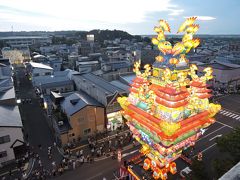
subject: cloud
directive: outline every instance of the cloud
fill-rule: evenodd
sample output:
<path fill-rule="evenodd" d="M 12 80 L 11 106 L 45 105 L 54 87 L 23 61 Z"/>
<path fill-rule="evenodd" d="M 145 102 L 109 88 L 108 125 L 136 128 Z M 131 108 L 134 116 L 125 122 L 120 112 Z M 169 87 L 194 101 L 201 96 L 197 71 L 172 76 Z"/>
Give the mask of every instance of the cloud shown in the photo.
<path fill-rule="evenodd" d="M 207 16 L 191 16 L 192 17 L 197 17 L 197 20 L 206 21 L 213 20 L 217 19 L 215 17 Z M 183 17 L 185 18 L 189 18 L 190 16 L 189 17 Z"/>
<path fill-rule="evenodd" d="M 175 16 L 181 14 L 184 10 L 179 8 L 169 0 L 151 0 L 151 2 L 144 0 L 123 0 L 119 1 L 105 0 L 89 0 L 85 1 L 73 0 L 64 1 L 54 0 L 43 0 L 39 1 L 27 0 L 1 0 L 0 25 L 1 27 L 1 21 L 22 22 L 30 24 L 41 24 L 52 29 L 56 28 L 68 29 L 81 28 L 85 29 L 90 28 L 99 28 L 108 27 L 111 25 L 122 25 L 130 23 L 141 23 L 145 21 L 153 12 L 170 12 L 170 16 Z"/>
<path fill-rule="evenodd" d="M 183 13 L 185 11 L 182 9 L 171 9 L 170 11 L 172 12 L 167 15 L 173 16 L 177 16 Z"/>

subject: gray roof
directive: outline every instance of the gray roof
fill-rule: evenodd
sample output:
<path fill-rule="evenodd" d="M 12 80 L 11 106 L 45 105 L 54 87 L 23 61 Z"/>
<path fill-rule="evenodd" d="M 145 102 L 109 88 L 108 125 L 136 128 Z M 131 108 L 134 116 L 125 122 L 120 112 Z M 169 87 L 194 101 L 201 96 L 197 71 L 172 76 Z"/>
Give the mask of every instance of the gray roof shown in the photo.
<path fill-rule="evenodd" d="M 61 103 L 61 106 L 64 111 L 67 115 L 68 117 L 74 114 L 79 111 L 83 108 L 87 106 L 93 106 L 104 107 L 104 106 L 93 98 L 88 95 L 85 93 L 81 91 L 79 91 L 74 93 L 73 93 L 65 98 Z"/>
<path fill-rule="evenodd" d="M 0 37 L 1 40 L 8 40 L 23 39 L 39 39 L 48 38 L 50 37 L 42 36 L 9 36 L 7 37 Z"/>
<path fill-rule="evenodd" d="M 125 91 L 120 88 L 114 85 L 100 77 L 95 75 L 91 73 L 88 73 L 86 74 L 79 75 L 84 79 L 86 79 L 86 81 L 90 82 L 100 89 L 104 90 L 102 91 L 105 92 L 109 92 L 107 93 L 112 94 L 116 92 L 116 91 L 120 92 L 124 92 Z"/>
<path fill-rule="evenodd" d="M 112 84 L 120 88 L 129 93 L 130 86 L 127 85 L 122 83 L 123 82 L 121 82 L 117 80 L 113 80 L 115 81 L 111 81 L 111 85 Z"/>
<path fill-rule="evenodd" d="M 32 67 L 36 68 L 45 69 L 53 70 L 53 68 L 47 65 L 41 63 L 31 62 L 29 63 Z"/>
<path fill-rule="evenodd" d="M 132 84 L 134 79 L 136 78 L 136 74 L 134 72 L 133 74 L 127 75 L 122 75 L 120 76 L 120 80 L 121 80 L 128 85 L 131 85 Z"/>
<path fill-rule="evenodd" d="M 52 75 L 54 76 L 40 76 L 34 77 L 34 82 L 35 86 L 40 86 L 40 83 L 42 87 L 45 84 L 54 83 L 58 84 L 57 83 L 61 82 L 70 81 L 67 75 L 65 76 L 58 76 Z"/>
<path fill-rule="evenodd" d="M 0 102 L 1 100 L 14 99 L 16 97 L 14 87 L 7 87 L 9 88 L 5 87 L 7 88 L 1 91 L 0 92 Z"/>
<path fill-rule="evenodd" d="M 211 67 L 215 69 L 224 70 L 228 70 L 237 69 L 237 67 L 231 67 L 223 64 L 217 63 L 212 63 L 208 64 L 201 65 L 199 66 L 206 67 Z"/>
<path fill-rule="evenodd" d="M 42 88 L 46 88 L 57 87 L 68 85 L 73 85 L 73 81 L 71 80 L 68 80 L 64 81 L 59 81 L 53 82 L 42 84 L 41 85 Z"/>
<path fill-rule="evenodd" d="M 219 180 L 239 180 L 240 178 L 240 162 L 233 167 L 220 178 Z"/>
<path fill-rule="evenodd" d="M 0 127 L 21 127 L 23 126 L 22 123 L 19 110 L 18 106 L 5 106 L 1 105 L 0 108 Z"/>

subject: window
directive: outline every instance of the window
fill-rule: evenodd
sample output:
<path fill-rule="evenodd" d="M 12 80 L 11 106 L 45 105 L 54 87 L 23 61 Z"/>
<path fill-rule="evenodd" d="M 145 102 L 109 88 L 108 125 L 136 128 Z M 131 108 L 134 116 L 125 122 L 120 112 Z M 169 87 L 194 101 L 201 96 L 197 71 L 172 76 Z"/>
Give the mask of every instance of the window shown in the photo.
<path fill-rule="evenodd" d="M 7 156 L 7 151 L 3 151 L 1 152 L 0 153 L 0 159 Z"/>
<path fill-rule="evenodd" d="M 0 144 L 1 144 L 5 143 L 10 142 L 10 136 L 8 135 L 6 136 L 4 136 L 0 137 Z"/>
<path fill-rule="evenodd" d="M 84 130 L 84 135 L 89 135 L 87 134 L 91 133 L 91 129 L 89 128 Z"/>
<path fill-rule="evenodd" d="M 33 76 L 39 76 L 39 73 L 34 73 Z"/>
<path fill-rule="evenodd" d="M 46 72 L 45 75 L 51 75 L 51 72 Z"/>

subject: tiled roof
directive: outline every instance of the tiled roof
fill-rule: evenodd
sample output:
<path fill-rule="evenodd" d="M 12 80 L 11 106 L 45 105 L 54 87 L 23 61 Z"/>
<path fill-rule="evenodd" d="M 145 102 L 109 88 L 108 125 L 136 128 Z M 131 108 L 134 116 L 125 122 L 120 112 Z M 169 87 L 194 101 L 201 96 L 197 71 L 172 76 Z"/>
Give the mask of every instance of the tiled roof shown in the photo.
<path fill-rule="evenodd" d="M 68 117 L 71 116 L 82 109 L 83 108 L 87 106 L 93 106 L 104 107 L 103 105 L 85 93 L 81 91 L 79 91 L 74 93 L 73 93 L 65 98 L 61 103 L 61 106 L 64 111 L 67 115 Z"/>

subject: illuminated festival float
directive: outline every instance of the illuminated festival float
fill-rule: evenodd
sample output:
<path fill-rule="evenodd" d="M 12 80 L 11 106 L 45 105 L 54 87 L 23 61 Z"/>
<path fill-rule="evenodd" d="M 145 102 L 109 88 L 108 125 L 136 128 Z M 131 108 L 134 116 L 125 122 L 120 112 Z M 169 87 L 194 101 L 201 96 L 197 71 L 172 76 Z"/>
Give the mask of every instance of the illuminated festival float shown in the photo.
<path fill-rule="evenodd" d="M 201 77 L 197 75 L 197 66 L 193 64 L 189 65 L 189 61 L 185 55 L 191 50 L 197 47 L 200 43 L 200 39 L 192 37 L 200 27 L 194 23 L 197 17 L 192 17 L 187 19 L 179 28 L 178 33 L 184 32 L 184 34 L 181 42 L 177 42 L 174 46 L 166 39 L 164 33 L 170 31 L 170 27 L 166 21 L 160 20 L 158 26 L 153 29 L 158 35 L 152 39 L 152 43 L 157 46 L 160 52 L 152 66 L 148 65 L 144 66 L 144 71 L 140 72 L 140 61 L 134 64 L 134 71 L 137 77 L 134 79 L 130 89 L 130 93 L 128 97 L 119 97 L 118 100 L 122 108 L 122 114 L 127 121 L 127 123 L 134 137 L 142 146 L 139 152 L 144 156 L 143 168 L 147 171 L 152 171 L 153 179 L 167 179 L 167 172 L 174 174 L 177 172 L 175 160 L 181 156 L 183 149 L 194 145 L 197 140 L 203 133 L 205 128 L 209 126 L 215 122 L 214 116 L 222 107 L 217 104 L 209 103 L 209 99 L 211 91 L 208 87 L 207 81 L 213 78 L 212 73 L 212 67 L 205 68 Z M 139 178 L 129 169 L 127 170 L 137 179 Z"/>

